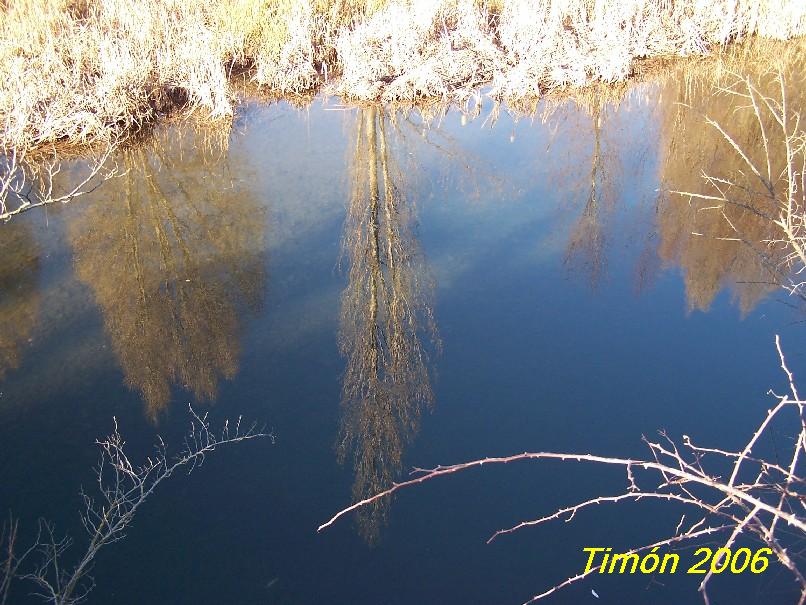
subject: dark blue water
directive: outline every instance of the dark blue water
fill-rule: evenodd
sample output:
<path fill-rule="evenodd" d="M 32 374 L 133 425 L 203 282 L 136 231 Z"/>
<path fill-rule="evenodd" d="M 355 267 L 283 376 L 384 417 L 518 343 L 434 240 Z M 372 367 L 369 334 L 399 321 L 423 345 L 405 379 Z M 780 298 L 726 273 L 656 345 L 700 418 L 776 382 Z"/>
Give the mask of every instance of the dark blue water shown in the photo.
<path fill-rule="evenodd" d="M 573 520 L 530 529 L 484 544 L 492 532 L 594 495 L 619 493 L 627 482 L 622 471 L 565 463 L 524 463 L 473 470 L 402 492 L 389 503 L 343 519 L 319 535 L 315 528 L 340 509 L 418 468 L 531 450 L 587 452 L 616 456 L 647 456 L 641 437 L 661 429 L 718 447 L 741 448 L 769 406 L 768 388 L 784 388 L 773 337 L 780 333 L 795 373 L 804 365 L 800 315 L 780 291 L 743 246 L 690 235 L 692 218 L 662 191 L 696 186 L 691 156 L 703 150 L 686 129 L 671 134 L 676 85 L 641 85 L 616 104 L 603 97 L 587 104 L 568 102 L 517 119 L 503 110 L 495 121 L 486 105 L 475 120 L 453 109 L 431 119 L 381 108 L 348 108 L 318 100 L 306 108 L 246 103 L 231 128 L 172 124 L 118 160 L 128 172 L 72 204 L 30 213 L 0 227 L 0 508 L 20 518 L 21 538 L 32 539 L 38 517 L 50 519 L 82 550 L 79 488 L 95 489 L 96 440 L 112 431 L 115 416 L 134 459 L 146 455 L 157 434 L 178 448 L 188 423 L 187 405 L 210 412 L 213 423 L 239 416 L 267 425 L 276 437 L 219 450 L 191 475 L 173 476 L 142 508 L 124 539 L 98 554 L 90 603 L 287 604 L 521 603 L 584 568 L 586 545 L 624 549 L 672 535 L 682 511 L 656 503 L 601 505 Z M 549 598 L 547 603 L 694 603 L 698 578 L 599 575 Z M 712 584 L 716 603 L 791 603 L 793 583 L 775 566 L 759 577 L 721 576 Z M 19 584 L 10 602 L 28 603 L 31 585 Z M 695 148 L 670 153 L 672 135 Z"/>

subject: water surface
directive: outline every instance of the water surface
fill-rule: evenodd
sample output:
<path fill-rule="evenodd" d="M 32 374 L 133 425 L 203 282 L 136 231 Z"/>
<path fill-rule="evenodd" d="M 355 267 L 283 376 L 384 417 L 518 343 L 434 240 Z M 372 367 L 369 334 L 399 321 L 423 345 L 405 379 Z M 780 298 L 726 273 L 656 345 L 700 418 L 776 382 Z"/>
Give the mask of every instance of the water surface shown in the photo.
<path fill-rule="evenodd" d="M 575 100 L 542 102 L 533 115 L 450 110 L 430 117 L 383 107 L 349 108 L 321 98 L 302 110 L 286 103 L 245 103 L 231 128 L 179 122 L 162 126 L 144 144 L 120 153 L 121 176 L 72 204 L 29 213 L 0 228 L 0 506 L 17 514 L 28 536 L 41 516 L 81 541 L 79 488 L 94 488 L 95 440 L 111 431 L 115 416 L 134 455 L 144 455 L 157 434 L 177 446 L 187 425 L 189 403 L 218 421 L 239 416 L 267 423 L 277 438 L 220 451 L 192 475 L 173 478 L 141 511 L 125 539 L 99 554 L 90 603 L 353 603 L 519 603 L 583 568 L 585 545 L 623 549 L 672 534 L 680 511 L 651 503 L 607 508 L 484 544 L 491 532 L 586 497 L 623 490 L 622 473 L 555 463 L 487 468 L 423 486 L 340 522 L 320 535 L 315 528 L 339 509 L 405 476 L 408 469 L 528 450 L 578 451 L 619 456 L 646 456 L 640 437 L 662 429 L 720 447 L 740 448 L 768 407 L 766 391 L 783 384 L 773 343 L 780 332 L 795 371 L 803 362 L 798 313 L 757 249 L 721 238 L 726 221 L 664 191 L 698 188 L 699 170 L 729 170 L 733 160 L 703 128 L 698 111 L 730 117 L 731 102 L 678 76 Z M 696 603 L 696 580 L 680 576 L 596 578 L 549 598 L 550 603 Z M 787 603 L 794 584 L 774 570 L 760 578 L 720 578 L 713 586 L 723 603 Z M 731 221 L 759 240 L 766 226 L 739 212 Z M 13 603 L 29 602 L 19 589 Z"/>

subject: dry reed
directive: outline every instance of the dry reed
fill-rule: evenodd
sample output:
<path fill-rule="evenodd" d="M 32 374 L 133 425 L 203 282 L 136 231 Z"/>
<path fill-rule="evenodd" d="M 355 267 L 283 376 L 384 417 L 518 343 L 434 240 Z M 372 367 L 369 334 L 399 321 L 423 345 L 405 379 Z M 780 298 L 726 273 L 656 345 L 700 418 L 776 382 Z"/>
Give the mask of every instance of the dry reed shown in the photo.
<path fill-rule="evenodd" d="M 312 91 L 326 83 L 329 91 L 364 100 L 401 100 L 434 97 L 462 99 L 483 84 L 491 84 L 495 95 L 519 97 L 538 94 L 559 86 L 622 80 L 630 75 L 634 59 L 660 55 L 701 53 L 717 45 L 753 35 L 785 39 L 806 33 L 806 5 L 800 2 L 719 1 L 710 3 L 661 0 L 495 0 L 219 0 L 211 3 L 200 0 L 7 0 L 0 4 L 0 146 L 20 152 L 61 140 L 79 144 L 114 140 L 178 106 L 202 109 L 214 118 L 231 114 L 235 97 L 231 76 L 246 69 L 260 86 L 285 94 Z"/>

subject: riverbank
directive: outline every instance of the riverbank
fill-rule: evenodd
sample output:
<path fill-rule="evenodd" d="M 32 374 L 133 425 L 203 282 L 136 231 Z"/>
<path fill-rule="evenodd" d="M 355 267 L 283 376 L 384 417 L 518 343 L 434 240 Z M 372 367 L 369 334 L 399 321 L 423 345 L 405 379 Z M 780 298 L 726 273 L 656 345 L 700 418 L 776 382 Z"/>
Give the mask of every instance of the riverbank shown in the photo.
<path fill-rule="evenodd" d="M 481 86 L 489 86 L 491 96 L 513 99 L 540 96 L 561 87 L 628 80 L 638 59 L 705 53 L 733 41 L 753 36 L 783 40 L 806 33 L 806 7 L 796 2 L 711 2 L 708 6 L 688 0 L 565 0 L 561 2 L 523 2 L 516 0 L 441 0 L 437 2 L 384 0 L 219 0 L 215 2 L 134 0 L 9 0 L 0 11 L 0 118 L 3 124 L 0 146 L 22 152 L 61 142 L 80 144 L 114 140 L 179 107 L 202 110 L 213 119 L 231 115 L 236 97 L 233 75 L 243 74 L 270 93 L 290 96 L 322 90 L 360 101 L 413 101 L 428 97 L 462 102 Z"/>

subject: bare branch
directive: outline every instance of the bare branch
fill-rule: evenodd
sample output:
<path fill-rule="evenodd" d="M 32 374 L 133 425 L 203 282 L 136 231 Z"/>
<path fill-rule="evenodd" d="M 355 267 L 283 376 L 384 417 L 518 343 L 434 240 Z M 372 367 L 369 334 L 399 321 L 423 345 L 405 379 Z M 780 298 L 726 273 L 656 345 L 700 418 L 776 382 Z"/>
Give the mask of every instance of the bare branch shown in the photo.
<path fill-rule="evenodd" d="M 73 186 L 63 193 L 55 194 L 55 181 L 63 166 L 61 162 L 54 157 L 46 162 L 38 163 L 27 163 L 21 153 L 14 149 L 6 154 L 0 167 L 0 221 L 6 221 L 27 210 L 52 204 L 67 203 L 80 196 L 91 193 L 108 180 L 120 174 L 117 164 L 110 161 L 120 143 L 108 145 L 98 157 L 87 160 L 87 174 Z"/>
<path fill-rule="evenodd" d="M 73 567 L 64 567 L 64 556 L 73 543 L 69 537 L 57 538 L 54 525 L 41 519 L 38 534 L 32 546 L 18 558 L 13 553 L 17 530 L 16 521 L 9 524 L 8 537 L 0 541 L 7 553 L 0 570 L 0 605 L 4 605 L 13 579 L 27 580 L 35 584 L 37 589 L 36 595 L 46 602 L 55 605 L 71 605 L 83 601 L 95 585 L 89 574 L 99 551 L 105 546 L 123 538 L 137 511 L 161 483 L 182 467 L 189 473 L 204 462 L 206 456 L 220 447 L 264 437 L 274 438 L 272 434 L 254 424 L 243 429 L 240 417 L 233 428 L 227 420 L 217 432 L 211 427 L 206 414 L 201 416 L 189 405 L 190 425 L 182 450 L 170 457 L 165 444 L 159 436 L 152 455 L 142 464 L 134 464 L 125 450 L 125 442 L 120 433 L 115 418 L 113 432 L 97 443 L 101 451 L 97 470 L 97 483 L 100 497 L 97 503 L 85 493 L 81 493 L 85 506 L 81 521 L 88 534 L 88 545 L 78 561 Z M 18 571 L 21 563 L 36 551 L 39 560 L 33 570 L 23 574 Z"/>

